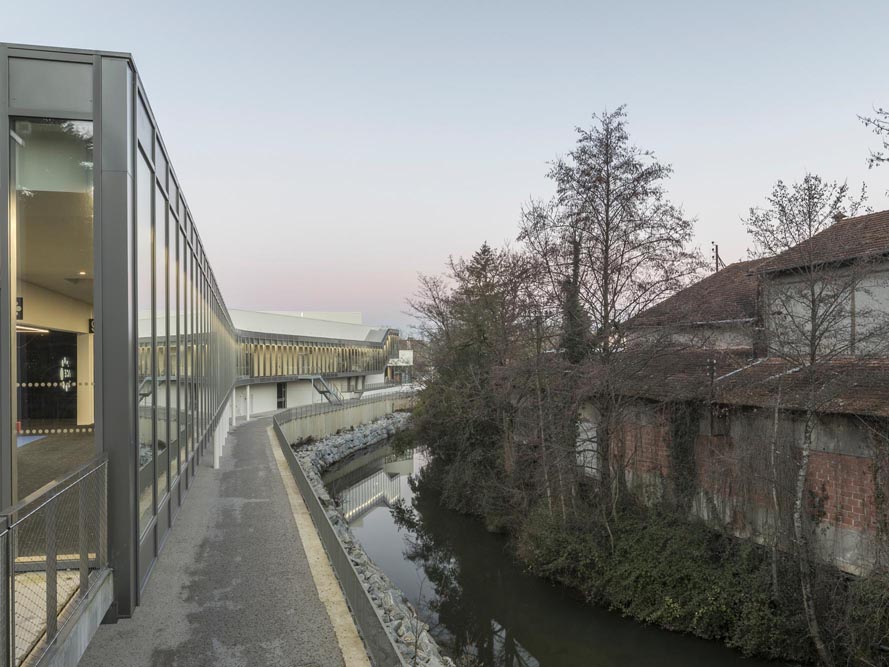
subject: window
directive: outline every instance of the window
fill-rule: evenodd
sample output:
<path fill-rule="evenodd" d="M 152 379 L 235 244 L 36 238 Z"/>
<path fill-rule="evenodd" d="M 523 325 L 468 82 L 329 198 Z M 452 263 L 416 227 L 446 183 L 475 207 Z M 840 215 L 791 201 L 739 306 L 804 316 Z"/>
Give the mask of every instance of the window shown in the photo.
<path fill-rule="evenodd" d="M 287 382 L 278 382 L 277 385 L 277 409 L 283 409 L 287 407 L 286 395 L 287 395 Z"/>
<path fill-rule="evenodd" d="M 95 455 L 94 427 L 93 356 L 93 126 L 91 122 L 38 119 L 13 119 L 11 123 L 10 208 L 15 247 L 17 272 L 13 287 L 18 307 L 15 324 L 16 419 L 12 426 L 18 477 L 17 495 L 19 499 L 60 477 Z"/>
<path fill-rule="evenodd" d="M 169 460 L 169 404 L 167 314 L 168 291 L 167 260 L 167 203 L 163 192 L 159 185 L 155 184 L 154 218 L 155 296 L 155 346 L 157 395 L 155 406 L 157 424 L 155 442 L 155 453 L 157 489 L 157 504 L 165 495 L 168 488 Z"/>
<path fill-rule="evenodd" d="M 138 389 L 137 422 L 138 438 L 139 522 L 140 534 L 147 528 L 153 515 L 154 459 L 154 408 L 156 396 L 155 357 L 153 350 L 153 278 L 154 264 L 152 250 L 152 202 L 154 190 L 151 167 L 140 152 L 137 163 L 136 216 L 136 266 L 138 325 L 138 352 L 139 360 L 137 381 Z"/>

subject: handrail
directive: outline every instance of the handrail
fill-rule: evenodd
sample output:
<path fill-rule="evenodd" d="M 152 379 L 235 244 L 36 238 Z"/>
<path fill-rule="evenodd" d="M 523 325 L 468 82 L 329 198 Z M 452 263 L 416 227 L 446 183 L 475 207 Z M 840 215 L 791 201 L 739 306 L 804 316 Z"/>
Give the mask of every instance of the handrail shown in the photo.
<path fill-rule="evenodd" d="M 361 388 L 350 390 L 353 393 L 364 393 L 386 389 L 406 386 L 411 383 L 405 382 L 386 381 L 381 383 L 375 383 L 363 385 Z"/>
<path fill-rule="evenodd" d="M 359 398 L 345 399 L 340 404 L 322 403 L 293 407 L 277 412 L 272 420 L 278 425 L 282 425 L 287 422 L 305 417 L 328 413 L 368 404 L 395 399 L 402 397 L 414 396 L 414 391 L 405 391 L 403 396 L 395 392 L 375 395 L 367 398 L 363 397 Z"/>
<path fill-rule="evenodd" d="M 26 496 L 15 504 L 0 511 L 0 516 L 6 519 L 8 526 L 16 525 L 40 509 L 47 503 L 77 484 L 109 460 L 107 453 L 102 453 L 79 466 L 61 478 L 49 483 Z M 43 499 L 39 506 L 29 509 L 28 513 L 23 516 L 17 515 L 41 499 Z"/>
<path fill-rule="evenodd" d="M 49 485 L 30 494 L 11 507 L 0 512 L 0 561 L 3 571 L 0 583 L 0 627 L 4 636 L 0 640 L 0 667 L 17 667 L 26 662 L 39 662 L 55 644 L 60 631 L 91 592 L 105 579 L 107 564 L 107 483 L 108 457 L 103 452 Z"/>
<path fill-rule="evenodd" d="M 312 385 L 314 389 L 324 396 L 329 403 L 342 404 L 343 400 L 343 397 L 337 388 L 333 384 L 328 384 L 324 377 L 320 375 L 312 376 Z M 335 400 L 330 399 L 332 395 Z M 318 384 L 323 388 L 319 389 Z"/>

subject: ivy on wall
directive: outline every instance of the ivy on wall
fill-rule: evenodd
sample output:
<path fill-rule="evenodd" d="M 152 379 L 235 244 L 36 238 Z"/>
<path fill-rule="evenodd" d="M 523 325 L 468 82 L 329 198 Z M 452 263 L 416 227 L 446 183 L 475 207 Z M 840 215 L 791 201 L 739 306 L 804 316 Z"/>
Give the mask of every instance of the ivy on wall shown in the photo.
<path fill-rule="evenodd" d="M 669 440 L 668 447 L 670 467 L 670 478 L 672 483 L 673 499 L 676 509 L 683 515 L 690 511 L 697 489 L 697 479 L 695 455 L 695 444 L 700 428 L 700 421 L 703 414 L 704 407 L 700 401 L 684 401 L 671 403 L 669 407 Z"/>

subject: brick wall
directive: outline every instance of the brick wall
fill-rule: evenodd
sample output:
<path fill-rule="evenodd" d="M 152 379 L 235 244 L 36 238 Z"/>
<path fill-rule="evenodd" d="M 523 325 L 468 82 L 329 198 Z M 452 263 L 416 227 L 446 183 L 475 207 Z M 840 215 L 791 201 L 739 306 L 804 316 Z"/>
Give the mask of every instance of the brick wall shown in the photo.
<path fill-rule="evenodd" d="M 773 515 L 771 445 L 768 435 L 773 432 L 772 418 L 767 410 L 752 417 L 748 413 L 745 421 L 725 435 L 712 436 L 703 431 L 695 440 L 695 463 L 698 488 L 711 507 L 696 506 L 695 511 L 708 520 L 718 520 L 740 536 L 759 539 L 773 529 Z M 875 534 L 878 524 L 873 459 L 851 444 L 850 429 L 859 428 L 854 419 L 849 417 L 846 429 L 825 429 L 831 438 L 822 438 L 818 449 L 812 451 L 809 465 L 807 507 L 813 519 L 818 519 L 818 539 L 836 539 L 836 530 L 869 538 Z M 654 502 L 668 492 L 671 471 L 669 414 L 666 409 L 652 404 L 627 422 L 623 428 L 623 461 L 630 485 L 647 502 Z M 776 455 L 779 482 L 778 491 L 785 542 L 791 539 L 790 518 L 800 449 L 787 443 L 796 442 L 790 425 L 785 433 L 785 449 Z M 620 460 L 620 449 L 612 448 L 614 464 Z M 849 561 L 848 549 L 841 560 Z"/>
<path fill-rule="evenodd" d="M 823 513 L 823 520 L 829 523 L 861 531 L 875 532 L 877 525 L 874 476 L 872 459 L 825 452 L 812 452 L 809 464 L 808 487 L 811 494 L 809 511 Z"/>

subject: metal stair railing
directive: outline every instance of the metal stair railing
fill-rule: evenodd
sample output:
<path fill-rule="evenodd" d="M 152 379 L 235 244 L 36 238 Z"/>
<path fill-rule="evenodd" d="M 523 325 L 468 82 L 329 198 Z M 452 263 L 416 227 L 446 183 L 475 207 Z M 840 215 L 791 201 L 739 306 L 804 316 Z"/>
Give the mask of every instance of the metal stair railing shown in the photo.
<path fill-rule="evenodd" d="M 312 381 L 313 387 L 332 404 L 337 405 L 342 405 L 344 401 L 343 397 L 335 387 L 327 383 L 327 381 L 321 376 L 313 376 Z"/>

